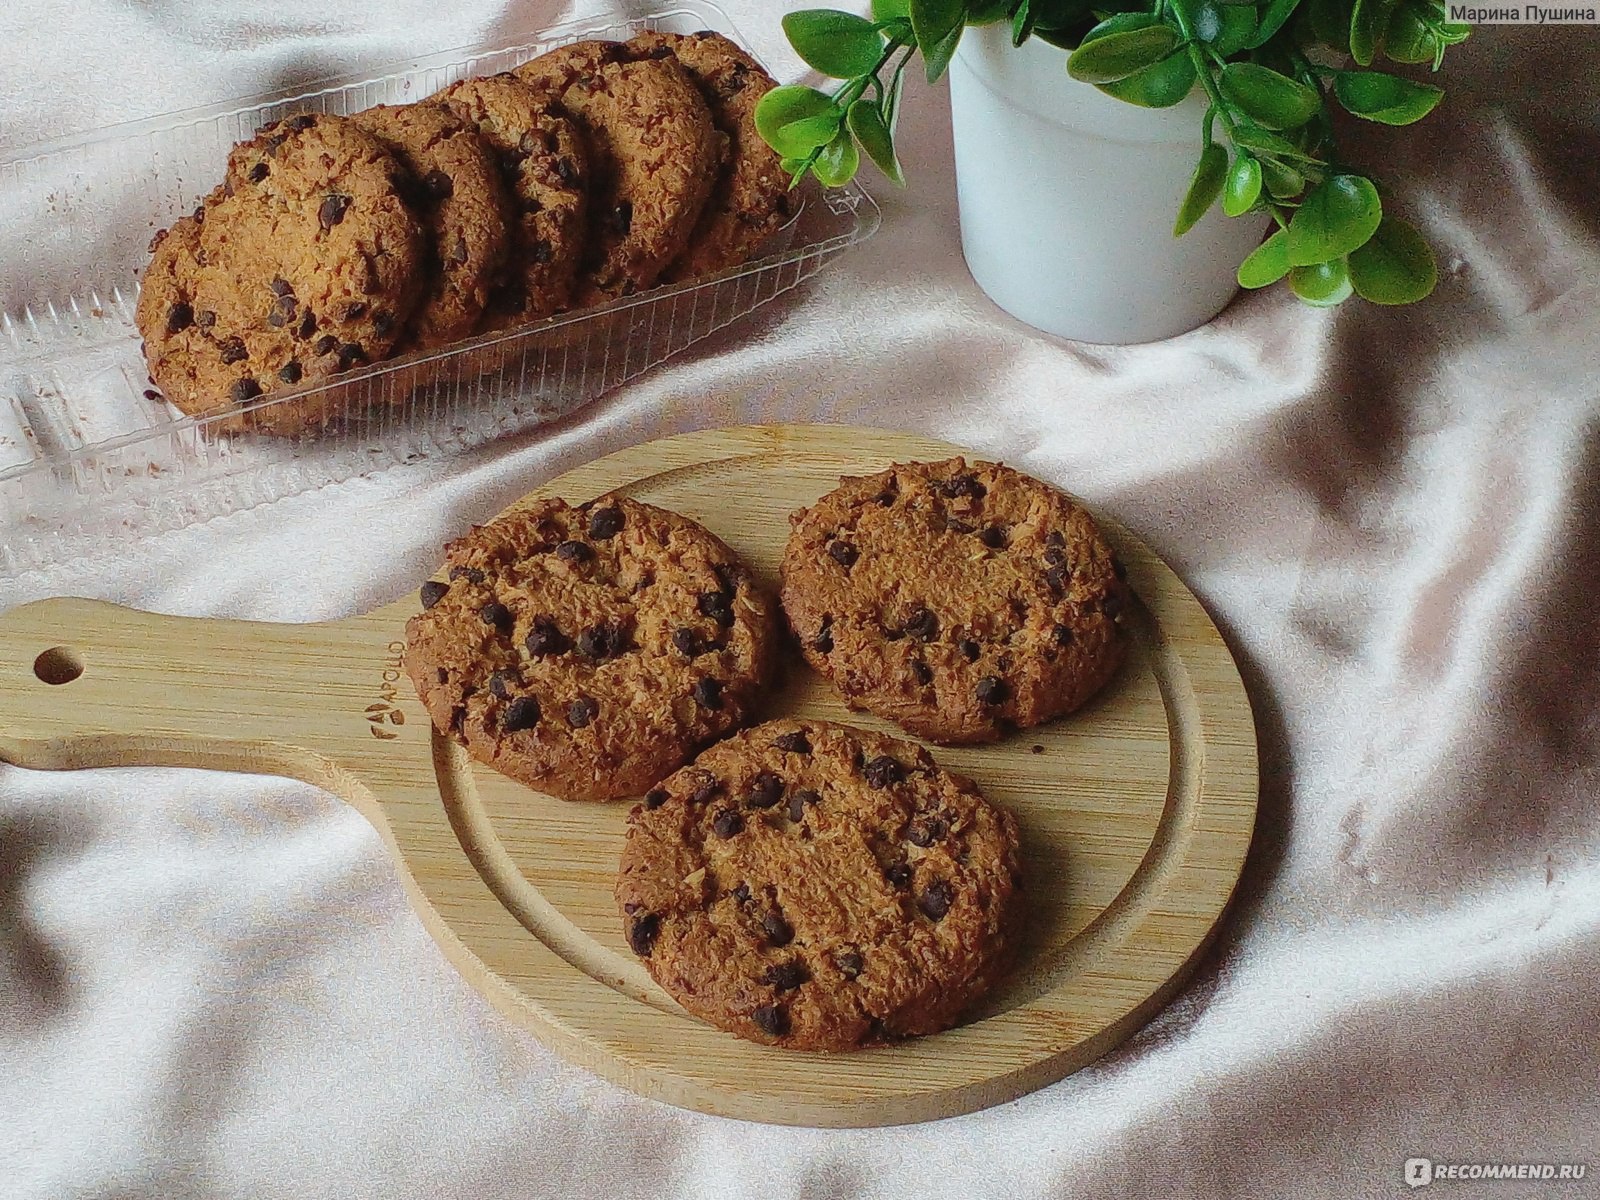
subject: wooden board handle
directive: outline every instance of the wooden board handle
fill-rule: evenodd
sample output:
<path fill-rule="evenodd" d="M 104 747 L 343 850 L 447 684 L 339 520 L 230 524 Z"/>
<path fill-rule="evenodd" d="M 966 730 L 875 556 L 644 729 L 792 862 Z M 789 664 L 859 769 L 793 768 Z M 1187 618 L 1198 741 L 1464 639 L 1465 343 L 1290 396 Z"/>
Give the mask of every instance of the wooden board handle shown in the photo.
<path fill-rule="evenodd" d="M 375 690 L 370 641 L 361 636 L 328 638 L 340 625 L 320 626 L 315 647 L 305 633 L 312 627 L 163 616 L 85 599 L 49 599 L 0 614 L 0 759 L 26 767 L 58 769 L 114 765 L 198 766 L 289 775 L 332 786 L 341 749 L 364 730 L 342 712 L 341 700 Z"/>

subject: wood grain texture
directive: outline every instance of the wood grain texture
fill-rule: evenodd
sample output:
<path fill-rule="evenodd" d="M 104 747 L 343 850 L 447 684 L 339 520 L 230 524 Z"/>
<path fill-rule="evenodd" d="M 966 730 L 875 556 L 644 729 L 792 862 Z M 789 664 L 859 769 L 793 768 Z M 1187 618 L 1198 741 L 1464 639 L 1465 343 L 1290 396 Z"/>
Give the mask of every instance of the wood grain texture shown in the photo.
<path fill-rule="evenodd" d="M 625 946 L 611 891 L 629 805 L 568 805 L 505 780 L 436 736 L 399 666 L 405 620 L 418 608 L 414 593 L 364 616 L 324 624 L 284 625 L 163 617 L 83 600 L 46 600 L 0 616 L 0 759 L 37 769 L 150 763 L 278 773 L 306 780 L 345 798 L 370 820 L 393 852 L 412 903 L 451 961 L 500 1008 L 566 1057 L 650 1097 L 709 1112 L 769 1122 L 834 1126 L 880 1125 L 943 1117 L 1001 1102 L 1053 1081 L 1095 1059 L 1143 1023 L 1173 994 L 1215 932 L 1239 876 L 1253 829 L 1258 788 L 1253 722 L 1236 666 L 1204 609 L 1168 568 L 1121 527 L 1101 522 L 1130 569 L 1136 649 L 1109 688 L 1079 714 L 988 747 L 932 748 L 940 763 L 969 776 L 1019 816 L 1031 917 L 1020 968 L 966 1025 L 931 1038 L 844 1055 L 807 1054 L 747 1044 L 688 1017 L 651 980 Z M 611 489 L 688 514 L 727 540 L 775 591 L 788 514 L 833 487 L 841 473 L 865 473 L 897 460 L 945 457 L 956 449 L 902 433 L 825 426 L 767 426 L 695 433 L 635 447 L 575 469 L 532 494 L 582 501 Z M 797 657 L 769 708 L 894 732 L 873 716 L 852 713 Z"/>

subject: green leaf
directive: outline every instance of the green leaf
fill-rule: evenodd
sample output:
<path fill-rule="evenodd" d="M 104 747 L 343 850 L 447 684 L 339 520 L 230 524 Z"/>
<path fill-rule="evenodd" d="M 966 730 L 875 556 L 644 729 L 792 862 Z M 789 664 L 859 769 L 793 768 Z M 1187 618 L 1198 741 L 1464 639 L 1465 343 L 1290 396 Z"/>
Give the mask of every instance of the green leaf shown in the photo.
<path fill-rule="evenodd" d="M 1386 305 L 1408 304 L 1422 299 L 1433 291 L 1437 281 L 1437 269 L 1431 249 L 1418 231 L 1408 223 L 1397 218 L 1385 217 L 1370 240 L 1349 255 L 1349 273 L 1355 291 L 1370 302 Z"/>
<path fill-rule="evenodd" d="M 1097 36 L 1094 30 L 1067 59 L 1068 74 L 1082 82 L 1105 83 L 1122 79 L 1167 57 L 1178 45 L 1178 36 L 1170 27 L 1146 17 L 1152 24 Z M 1139 16 L 1145 14 L 1124 14 L 1128 16 Z"/>
<path fill-rule="evenodd" d="M 1020 47 L 1032 34 L 1036 21 L 1031 0 L 1019 0 L 1012 21 L 1012 42 L 1014 47 Z"/>
<path fill-rule="evenodd" d="M 873 72 L 884 50 L 884 39 L 870 21 L 856 14 L 829 9 L 791 11 L 782 18 L 782 26 L 792 46 L 803 61 L 822 74 L 842 79 L 849 79 Z"/>
<path fill-rule="evenodd" d="M 1291 129 L 1304 124 L 1320 107 L 1320 97 L 1313 88 L 1270 69 L 1249 62 L 1232 62 L 1224 65 L 1217 78 L 1224 95 L 1235 104 L 1254 122 L 1269 129 Z"/>
<path fill-rule="evenodd" d="M 1298 171 L 1271 158 L 1259 159 L 1265 189 L 1274 199 L 1285 200 L 1298 196 L 1305 187 L 1306 181 L 1304 176 Z"/>
<path fill-rule="evenodd" d="M 1290 266 L 1310 265 L 1345 256 L 1367 241 L 1377 228 L 1381 219 L 1381 205 L 1377 191 L 1367 178 L 1349 174 L 1332 175 L 1310 192 L 1295 213 L 1288 228 Z"/>
<path fill-rule="evenodd" d="M 1223 195 L 1223 210 L 1230 217 L 1238 217 L 1251 210 L 1258 200 L 1262 187 L 1262 169 L 1259 161 L 1240 151 L 1227 175 Z"/>
<path fill-rule="evenodd" d="M 895 151 L 892 135 L 876 102 L 863 98 L 853 102 L 847 113 L 847 126 L 860 146 L 887 177 L 897 184 L 904 184 L 903 176 Z"/>
<path fill-rule="evenodd" d="M 1360 66 L 1369 66 L 1382 48 L 1388 25 L 1397 0 L 1354 0 L 1349 27 L 1349 46 L 1351 55 Z"/>
<path fill-rule="evenodd" d="M 1245 47 L 1256 30 L 1256 17 L 1253 5 L 1230 3 L 1225 0 L 1174 0 L 1195 40 L 1212 48 L 1220 55 L 1227 56 Z"/>
<path fill-rule="evenodd" d="M 909 0 L 871 0 L 870 10 L 873 20 L 880 23 L 899 19 L 909 19 Z"/>
<path fill-rule="evenodd" d="M 1246 258 L 1237 271 L 1237 281 L 1243 287 L 1253 289 L 1267 286 L 1281 279 L 1291 268 L 1287 253 L 1287 233 L 1278 229 Z"/>
<path fill-rule="evenodd" d="M 1228 152 L 1220 145 L 1211 142 L 1203 149 L 1186 194 L 1180 206 L 1174 229 L 1174 236 L 1182 236 L 1212 207 L 1221 192 L 1228 167 Z"/>
<path fill-rule="evenodd" d="M 1305 0 L 1307 14 L 1312 32 L 1318 41 L 1341 54 L 1349 53 L 1350 33 L 1350 9 L 1347 0 Z"/>
<path fill-rule="evenodd" d="M 1321 161 L 1301 150 L 1283 137 L 1246 123 L 1236 123 L 1232 133 L 1232 139 L 1236 144 L 1261 153 L 1310 163 Z"/>
<path fill-rule="evenodd" d="M 958 45 L 964 29 L 963 25 L 959 23 L 941 39 L 930 46 L 922 46 L 926 80 L 931 84 L 936 83 L 945 73 Z"/>
<path fill-rule="evenodd" d="M 1433 61 L 1439 46 L 1439 40 L 1429 26 L 1410 4 L 1402 4 L 1392 15 L 1385 37 L 1385 55 L 1394 62 L 1417 64 Z"/>
<path fill-rule="evenodd" d="M 1295 12 L 1301 0 L 1272 0 L 1261 14 L 1254 33 L 1249 41 L 1245 44 L 1246 48 L 1258 48 L 1270 40 Z"/>
<path fill-rule="evenodd" d="M 972 0 L 966 11 L 965 24 L 972 26 L 978 26 L 996 23 L 1009 17 L 1013 0 Z"/>
<path fill-rule="evenodd" d="M 918 47 L 922 50 L 925 62 L 929 63 L 928 76 L 930 83 L 936 80 L 929 57 L 931 51 L 948 38 L 952 31 L 958 31 L 962 28 L 966 11 L 965 0 L 909 0 L 909 14 Z M 947 66 L 948 54 L 945 60 Z"/>
<path fill-rule="evenodd" d="M 1291 268 L 1288 278 L 1290 288 L 1303 302 L 1318 307 L 1334 307 L 1350 296 L 1352 288 L 1345 260 L 1341 258 L 1326 262 Z"/>
<path fill-rule="evenodd" d="M 1095 85 L 1103 92 L 1123 101 L 1147 108 L 1169 107 L 1182 101 L 1192 90 L 1196 81 L 1196 74 L 1192 59 L 1186 51 L 1179 50 L 1156 64 L 1142 69 L 1120 80 Z"/>
<path fill-rule="evenodd" d="M 828 187 L 839 187 L 849 182 L 855 175 L 859 167 L 859 152 L 853 138 L 846 132 L 842 130 L 819 154 L 813 166 L 813 171 L 819 181 Z"/>
<path fill-rule="evenodd" d="M 832 99 L 816 89 L 800 85 L 787 85 L 771 89 L 760 99 L 754 114 L 754 123 L 758 132 L 769 145 L 773 145 L 778 130 L 789 124 L 826 113 L 836 108 Z"/>
<path fill-rule="evenodd" d="M 1030 0 L 1030 6 L 1034 13 L 1036 30 L 1057 30 L 1074 29 L 1086 23 L 1093 24 L 1095 20 L 1090 10 L 1094 0 Z"/>
<path fill-rule="evenodd" d="M 1344 71 L 1335 76 L 1334 91 L 1341 104 L 1351 113 L 1371 121 L 1392 125 L 1407 125 L 1423 118 L 1437 106 L 1444 94 L 1442 89 L 1381 72 L 1357 71 Z"/>

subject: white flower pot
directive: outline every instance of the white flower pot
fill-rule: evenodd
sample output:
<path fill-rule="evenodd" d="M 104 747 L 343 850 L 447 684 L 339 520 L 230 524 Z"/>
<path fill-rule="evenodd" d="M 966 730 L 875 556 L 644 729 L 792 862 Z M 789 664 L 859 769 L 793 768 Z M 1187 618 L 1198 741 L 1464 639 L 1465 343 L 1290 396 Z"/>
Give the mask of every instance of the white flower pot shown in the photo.
<path fill-rule="evenodd" d="M 1199 91 L 1171 109 L 1145 109 L 1114 99 L 1066 74 L 1066 52 L 1035 38 L 1013 48 L 1008 22 L 966 29 L 949 73 L 961 233 L 965 258 L 975 280 L 998 305 L 1021 320 L 1050 334 L 1088 342 L 1126 344 L 1167 338 L 1202 325 L 1224 307 L 1236 291 L 1235 269 L 1263 237 L 1268 219 L 1263 213 L 1229 220 L 1217 205 L 1182 238 L 1173 238 L 1173 223 L 1199 154 L 1205 99 Z"/>

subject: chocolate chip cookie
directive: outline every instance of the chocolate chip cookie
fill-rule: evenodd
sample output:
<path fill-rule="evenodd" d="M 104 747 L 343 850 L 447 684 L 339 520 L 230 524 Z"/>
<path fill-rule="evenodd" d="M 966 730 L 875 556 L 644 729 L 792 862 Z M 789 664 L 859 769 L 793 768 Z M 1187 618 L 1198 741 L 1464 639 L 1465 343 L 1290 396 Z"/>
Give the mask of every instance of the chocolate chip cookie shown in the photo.
<path fill-rule="evenodd" d="M 662 273 L 661 282 L 679 282 L 730 268 L 746 261 L 789 218 L 789 181 L 778 156 L 755 131 L 754 110 L 761 99 L 777 83 L 752 57 L 723 35 L 708 31 L 687 35 L 647 31 L 625 43 L 626 53 L 635 58 L 672 58 L 683 66 L 706 100 L 715 127 L 728 137 L 729 154 L 685 251 Z"/>
<path fill-rule="evenodd" d="M 948 1029 L 1003 973 L 1015 953 L 1023 916 L 1017 825 L 1010 813 L 988 802 L 970 780 L 945 772 L 920 746 L 841 725 L 785 719 L 749 728 L 713 747 L 649 792 L 630 818 L 616 889 L 626 941 L 660 985 L 691 1013 L 740 1037 L 795 1049 L 835 1051 Z"/>
<path fill-rule="evenodd" d="M 589 238 L 581 266 L 576 301 L 579 306 L 594 305 L 649 288 L 672 261 L 683 253 L 704 209 L 726 154 L 726 137 L 715 128 L 705 101 L 683 68 L 674 59 L 617 60 L 622 52 L 614 43 L 583 42 L 548 52 L 517 68 L 518 78 L 559 98 L 561 105 L 577 120 L 590 150 L 593 175 L 589 208 Z"/>
<path fill-rule="evenodd" d="M 352 119 L 358 127 L 377 137 L 406 169 L 407 197 L 430 236 L 431 260 L 427 286 L 396 353 L 439 347 L 473 334 L 488 302 L 490 288 L 501 279 L 510 248 L 509 226 L 516 214 L 492 149 L 471 125 L 438 105 L 423 103 L 398 106 L 379 106 L 359 112 Z"/>
<path fill-rule="evenodd" d="M 574 278 L 586 235 L 587 182 L 590 172 L 588 150 L 574 122 L 561 112 L 550 96 L 529 87 L 507 72 L 496 76 L 458 81 L 432 99 L 475 127 L 496 152 L 517 208 L 509 270 L 493 292 L 483 326 L 486 331 L 513 328 L 561 311 L 569 306 Z"/>
<path fill-rule="evenodd" d="M 742 724 L 772 674 L 778 635 L 774 609 L 729 547 L 686 517 L 629 499 L 607 497 L 575 508 L 560 500 L 544 500 L 503 516 L 447 546 L 445 577 L 422 587 L 422 611 L 408 623 L 405 666 L 437 729 L 461 741 L 473 757 L 534 788 L 566 799 L 600 801 L 641 793 L 703 746 Z"/>
<path fill-rule="evenodd" d="M 956 460 L 896 465 L 870 477 L 842 479 L 840 487 L 793 516 L 782 565 L 782 603 L 807 660 L 836 684 L 851 707 L 869 710 L 937 743 L 993 741 L 1009 729 L 1033 726 L 1078 708 L 1111 678 L 1126 653 L 1127 635 L 1119 622 L 1131 599 L 1121 564 L 1087 512 L 1059 490 L 1005 466 Z"/>
<path fill-rule="evenodd" d="M 222 427 L 295 434 L 342 414 L 327 412 L 324 396 L 252 409 L 263 395 L 320 381 L 389 355 L 419 299 L 426 276 L 427 244 L 420 222 L 401 197 L 403 169 L 381 142 L 343 117 L 304 114 L 267 126 L 231 153 L 224 184 L 155 244 L 136 315 L 153 379 L 167 398 L 187 414 L 239 410 Z"/>

